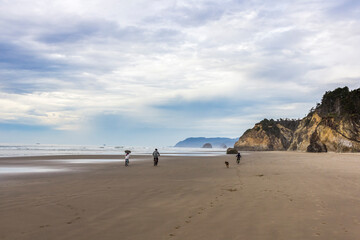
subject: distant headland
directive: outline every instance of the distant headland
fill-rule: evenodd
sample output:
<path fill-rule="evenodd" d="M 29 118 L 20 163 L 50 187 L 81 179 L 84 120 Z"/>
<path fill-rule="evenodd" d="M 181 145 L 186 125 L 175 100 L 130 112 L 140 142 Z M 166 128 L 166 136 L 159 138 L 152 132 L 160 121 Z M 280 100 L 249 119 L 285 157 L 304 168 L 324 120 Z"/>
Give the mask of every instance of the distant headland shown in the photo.
<path fill-rule="evenodd" d="M 219 137 L 215 138 L 195 137 L 189 137 L 191 138 L 187 138 L 184 140 L 179 142 L 174 146 L 176 147 L 180 147 L 199 148 L 203 148 L 201 147 L 209 148 L 209 146 L 216 148 L 226 148 L 230 146 L 232 147 L 238 139 L 237 138 L 231 139 L 233 138 L 225 138 Z"/>

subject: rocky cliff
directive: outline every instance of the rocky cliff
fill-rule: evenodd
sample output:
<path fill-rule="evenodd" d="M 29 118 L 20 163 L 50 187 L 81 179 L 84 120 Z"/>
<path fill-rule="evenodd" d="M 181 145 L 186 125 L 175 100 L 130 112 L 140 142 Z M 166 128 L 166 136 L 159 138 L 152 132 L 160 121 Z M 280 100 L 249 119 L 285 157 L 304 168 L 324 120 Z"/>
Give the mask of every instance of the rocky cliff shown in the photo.
<path fill-rule="evenodd" d="M 336 152 L 360 152 L 360 89 L 351 91 L 346 87 L 337 89 L 325 93 L 320 104 L 313 108 L 307 116 L 301 120 L 279 120 L 277 121 L 265 119 L 259 123 L 255 124 L 254 128 L 247 130 L 233 146 L 239 150 L 292 150 L 312 152 L 325 152 L 329 151 Z"/>
<path fill-rule="evenodd" d="M 265 119 L 260 122 L 256 124 L 253 128 L 246 131 L 239 139 L 235 144 L 234 147 L 239 150 L 253 150 L 258 151 L 287 150 L 293 140 L 294 130 L 297 126 L 301 120 L 278 120 L 276 121 L 272 119 Z"/>
<path fill-rule="evenodd" d="M 329 151 L 336 152 L 360 152 L 360 89 L 351 91 L 346 87 L 342 88 L 338 88 L 333 91 L 326 92 L 323 97 L 321 103 L 314 109 L 303 119 L 294 134 L 294 138 L 288 150 L 296 150 L 312 152 L 325 152 Z"/>
<path fill-rule="evenodd" d="M 294 138 L 288 150 L 297 150 L 311 152 L 325 152 L 329 151 L 336 152 L 360 152 L 360 122 L 358 117 L 354 116 L 345 116 L 340 118 L 321 116 L 318 112 L 314 112 L 302 120 L 298 128 L 294 134 Z"/>

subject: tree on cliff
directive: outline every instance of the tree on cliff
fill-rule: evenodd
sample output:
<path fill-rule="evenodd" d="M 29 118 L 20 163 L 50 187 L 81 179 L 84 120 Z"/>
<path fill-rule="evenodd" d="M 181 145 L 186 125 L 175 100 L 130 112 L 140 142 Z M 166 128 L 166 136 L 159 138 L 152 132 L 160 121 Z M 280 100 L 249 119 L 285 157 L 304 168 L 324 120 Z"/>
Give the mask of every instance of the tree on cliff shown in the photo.
<path fill-rule="evenodd" d="M 316 111 L 322 116 L 331 116 L 336 117 L 346 115 L 360 115 L 360 89 L 356 89 L 350 92 L 348 87 L 343 88 L 338 88 L 333 91 L 328 91 L 323 95 L 322 99 L 321 104 L 317 106 Z"/>

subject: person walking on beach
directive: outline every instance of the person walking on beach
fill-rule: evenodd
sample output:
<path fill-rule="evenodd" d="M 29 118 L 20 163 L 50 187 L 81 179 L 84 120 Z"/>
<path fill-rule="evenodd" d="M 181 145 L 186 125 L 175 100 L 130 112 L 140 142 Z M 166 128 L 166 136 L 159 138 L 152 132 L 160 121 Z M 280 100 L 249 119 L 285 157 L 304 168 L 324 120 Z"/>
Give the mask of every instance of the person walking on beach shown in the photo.
<path fill-rule="evenodd" d="M 125 165 L 126 167 L 129 166 L 130 153 L 126 153 L 125 158 Z"/>
<path fill-rule="evenodd" d="M 155 151 L 153 153 L 154 162 L 154 166 L 157 166 L 158 164 L 158 158 L 160 155 L 160 154 L 156 148 Z"/>
<path fill-rule="evenodd" d="M 239 151 L 237 154 L 237 164 L 241 163 L 240 162 L 241 155 Z"/>

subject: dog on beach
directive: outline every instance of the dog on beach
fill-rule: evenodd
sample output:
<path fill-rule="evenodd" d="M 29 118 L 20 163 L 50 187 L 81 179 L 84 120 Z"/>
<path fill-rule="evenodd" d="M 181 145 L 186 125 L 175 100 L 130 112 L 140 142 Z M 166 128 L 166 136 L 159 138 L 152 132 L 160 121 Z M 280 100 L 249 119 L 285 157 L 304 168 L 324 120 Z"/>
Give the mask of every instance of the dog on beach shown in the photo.
<path fill-rule="evenodd" d="M 227 161 L 225 161 L 225 164 L 228 169 L 229 167 L 229 162 Z"/>

